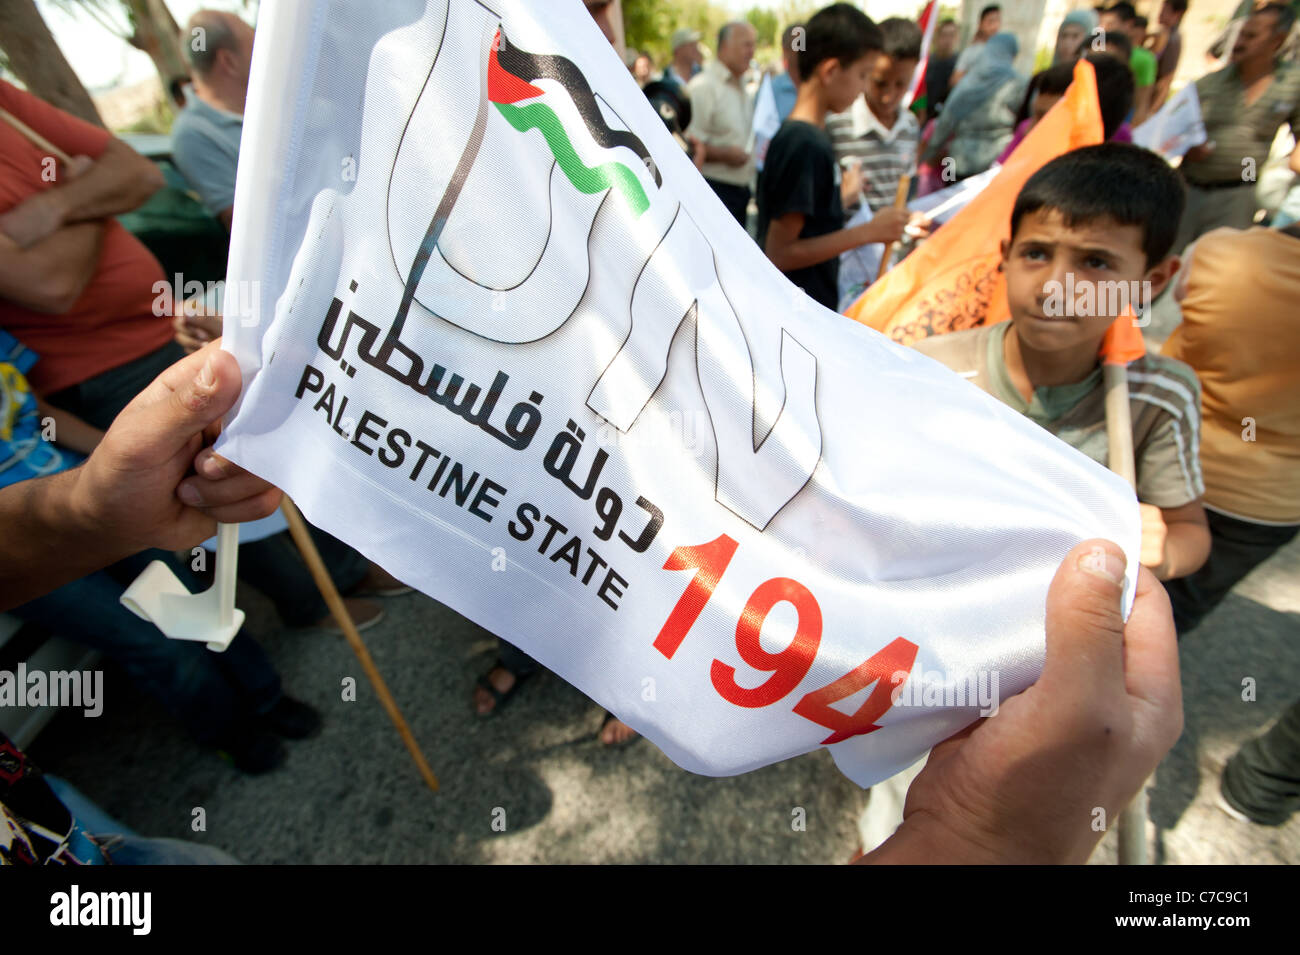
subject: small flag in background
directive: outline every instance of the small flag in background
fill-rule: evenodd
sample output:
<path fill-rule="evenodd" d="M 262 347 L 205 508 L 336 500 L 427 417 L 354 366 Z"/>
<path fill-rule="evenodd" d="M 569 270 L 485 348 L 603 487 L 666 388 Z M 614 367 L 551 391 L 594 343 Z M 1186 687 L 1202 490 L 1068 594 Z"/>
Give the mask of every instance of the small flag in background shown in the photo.
<path fill-rule="evenodd" d="M 930 0 L 918 21 L 923 37 L 920 57 L 908 89 L 901 104 L 902 109 L 913 108 L 919 115 L 924 115 L 928 104 L 925 76 L 928 65 L 928 57 L 937 18 L 936 0 Z"/>

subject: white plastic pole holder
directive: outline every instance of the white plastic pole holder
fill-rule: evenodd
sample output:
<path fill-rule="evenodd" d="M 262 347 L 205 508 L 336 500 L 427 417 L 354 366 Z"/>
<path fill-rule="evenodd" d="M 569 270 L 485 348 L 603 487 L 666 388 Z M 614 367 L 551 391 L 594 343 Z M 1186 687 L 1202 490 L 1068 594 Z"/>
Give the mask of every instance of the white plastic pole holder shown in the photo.
<path fill-rule="evenodd" d="M 161 561 L 152 561 L 123 594 L 120 602 L 138 616 L 155 624 L 167 638 L 204 642 L 210 650 L 220 652 L 226 649 L 242 626 L 246 614 L 234 606 L 238 551 L 239 526 L 235 524 L 218 524 L 215 583 L 209 589 L 192 595 L 169 566 Z"/>

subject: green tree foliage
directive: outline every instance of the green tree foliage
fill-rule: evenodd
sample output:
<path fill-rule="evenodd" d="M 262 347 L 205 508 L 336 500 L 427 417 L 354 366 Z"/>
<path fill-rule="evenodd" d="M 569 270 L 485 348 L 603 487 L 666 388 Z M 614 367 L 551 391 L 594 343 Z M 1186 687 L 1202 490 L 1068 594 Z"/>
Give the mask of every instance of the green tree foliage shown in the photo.
<path fill-rule="evenodd" d="M 623 14 L 627 46 L 650 54 L 658 68 L 663 68 L 670 59 L 669 45 L 673 31 L 683 28 L 697 30 L 701 35 L 701 46 L 712 52 L 720 27 L 733 18 L 725 5 L 711 0 L 623 0 Z M 758 34 L 759 60 L 770 59 L 778 49 L 781 33 L 789 23 L 804 21 L 829 0 L 786 0 L 774 10 L 753 7 L 742 17 L 754 26 Z"/>
<path fill-rule="evenodd" d="M 745 20 L 753 26 L 757 34 L 757 42 L 760 47 L 779 44 L 782 26 L 777 15 L 774 11 L 757 7 L 751 7 L 744 15 Z"/>
<path fill-rule="evenodd" d="M 670 44 L 673 31 L 684 28 L 695 30 L 701 34 L 701 46 L 711 49 L 715 42 L 718 29 L 730 18 L 726 9 L 708 0 L 623 0 L 623 12 L 626 44 L 630 48 L 649 53 L 658 67 L 664 67 L 671 58 Z"/>

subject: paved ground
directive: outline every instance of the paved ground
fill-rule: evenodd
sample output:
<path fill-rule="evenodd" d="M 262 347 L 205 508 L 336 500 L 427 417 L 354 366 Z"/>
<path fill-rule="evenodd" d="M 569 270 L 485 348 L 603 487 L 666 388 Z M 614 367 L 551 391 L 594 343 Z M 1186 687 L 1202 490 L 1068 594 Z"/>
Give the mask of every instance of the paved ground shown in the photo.
<path fill-rule="evenodd" d="M 595 740 L 603 712 L 549 673 L 533 680 L 500 716 L 484 722 L 472 716 L 469 701 L 475 676 L 491 665 L 494 643 L 489 635 L 427 598 L 415 595 L 387 600 L 388 618 L 365 636 L 372 653 L 443 785 L 436 796 L 425 788 L 344 640 L 318 632 L 276 633 L 266 599 L 241 589 L 240 600 L 293 693 L 322 709 L 328 722 L 321 738 L 293 745 L 287 768 L 262 778 L 243 778 L 213 755 L 197 750 L 161 711 L 110 670 L 104 716 L 94 720 L 64 714 L 31 747 L 38 763 L 63 776 L 142 834 L 188 838 L 220 846 L 249 862 L 779 862 L 834 863 L 848 860 L 858 842 L 856 822 L 868 796 L 841 777 L 824 751 L 732 779 L 710 779 L 682 772 L 646 741 L 613 751 Z M 1155 860 L 1166 863 L 1300 863 L 1300 817 L 1275 830 L 1236 822 L 1214 806 L 1219 768 L 1238 746 L 1275 717 L 1300 690 L 1300 544 L 1299 540 L 1258 570 L 1182 646 L 1187 731 L 1159 770 L 1151 799 Z M 1178 317 L 1162 302 L 1148 335 L 1160 341 Z M 1092 861 L 1114 861 L 1114 834 L 1105 839 Z M 356 702 L 342 702 L 341 683 L 348 676 L 358 683 Z M 191 832 L 194 808 L 206 813 L 206 832 Z M 804 809 L 806 831 L 791 828 L 796 808 Z M 1255 700 L 1242 700 L 1245 679 L 1255 682 Z"/>
<path fill-rule="evenodd" d="M 213 755 L 198 751 L 156 706 L 110 670 L 104 715 L 95 720 L 60 715 L 31 748 L 37 762 L 73 782 L 112 813 L 143 834 L 191 838 L 220 846 L 249 862 L 842 862 L 857 844 L 856 821 L 867 796 L 841 777 L 823 751 L 732 779 L 710 779 L 682 772 L 644 740 L 619 750 L 606 749 L 595 738 L 603 713 L 579 693 L 548 673 L 529 683 L 500 717 L 480 722 L 469 710 L 473 678 L 491 663 L 493 642 L 488 635 L 425 597 L 412 595 L 386 601 L 388 619 L 366 634 L 366 641 L 443 785 L 438 795 L 426 790 L 343 639 L 318 632 L 276 633 L 264 641 L 292 691 L 324 711 L 328 723 L 320 738 L 294 745 L 286 768 L 262 778 L 244 778 Z M 1213 790 L 1222 761 L 1293 699 L 1300 681 L 1300 544 L 1299 540 L 1250 577 L 1183 645 L 1187 732 L 1158 772 L 1150 813 L 1159 831 L 1157 858 L 1166 863 L 1300 862 L 1300 818 L 1277 830 L 1236 823 L 1213 805 Z M 257 593 L 241 592 L 239 600 L 261 632 L 270 632 L 269 604 Z M 342 702 L 341 681 L 350 675 L 358 681 L 357 701 Z M 190 832 L 196 807 L 206 811 L 207 832 Z M 1241 701 L 1245 677 L 1256 680 L 1256 701 Z M 805 809 L 806 832 L 791 829 L 794 808 Z M 1109 837 L 1093 861 L 1114 859 Z M 504 810 L 505 832 L 492 829 L 497 808 Z"/>

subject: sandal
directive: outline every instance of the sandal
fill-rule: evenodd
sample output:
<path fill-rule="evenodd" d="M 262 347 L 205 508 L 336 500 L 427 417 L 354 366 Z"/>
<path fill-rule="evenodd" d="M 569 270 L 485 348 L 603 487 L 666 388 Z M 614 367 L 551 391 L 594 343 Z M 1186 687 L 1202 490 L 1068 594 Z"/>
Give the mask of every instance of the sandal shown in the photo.
<path fill-rule="evenodd" d="M 604 746 L 612 748 L 621 748 L 635 742 L 641 738 L 641 734 L 633 729 L 633 735 L 623 740 L 609 743 L 606 743 L 603 738 L 604 730 L 611 722 L 622 722 L 613 712 L 606 711 L 601 727 L 596 736 L 598 741 Z"/>
<path fill-rule="evenodd" d="M 509 669 L 498 659 L 489 670 L 477 678 L 476 682 L 478 686 L 486 690 L 492 697 L 494 701 L 493 707 L 485 713 L 479 713 L 476 707 L 475 714 L 481 718 L 487 718 L 500 712 L 514 696 L 525 682 L 534 674 L 530 672 L 520 675 Z M 491 682 L 490 674 L 498 669 L 502 669 L 514 676 L 514 681 L 509 690 L 503 691 L 498 690 Z"/>

